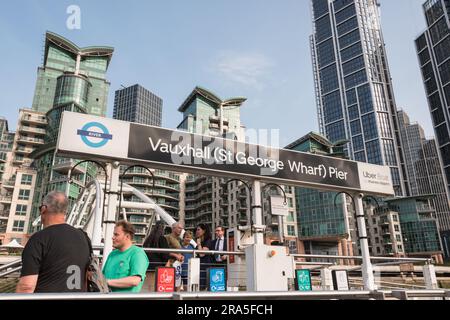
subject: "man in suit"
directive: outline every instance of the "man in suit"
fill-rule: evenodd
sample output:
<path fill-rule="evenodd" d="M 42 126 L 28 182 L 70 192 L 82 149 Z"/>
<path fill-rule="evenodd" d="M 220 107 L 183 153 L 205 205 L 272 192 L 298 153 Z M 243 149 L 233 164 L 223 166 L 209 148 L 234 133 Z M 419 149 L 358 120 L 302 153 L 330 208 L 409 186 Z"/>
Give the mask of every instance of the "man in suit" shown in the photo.
<path fill-rule="evenodd" d="M 215 234 L 216 238 L 215 239 L 212 243 L 213 249 L 211 250 L 220 251 L 227 251 L 227 242 L 225 238 L 225 229 L 221 226 L 217 226 L 215 229 Z M 228 256 L 226 255 L 214 255 L 213 258 L 213 263 L 216 264 L 226 264 Z"/>

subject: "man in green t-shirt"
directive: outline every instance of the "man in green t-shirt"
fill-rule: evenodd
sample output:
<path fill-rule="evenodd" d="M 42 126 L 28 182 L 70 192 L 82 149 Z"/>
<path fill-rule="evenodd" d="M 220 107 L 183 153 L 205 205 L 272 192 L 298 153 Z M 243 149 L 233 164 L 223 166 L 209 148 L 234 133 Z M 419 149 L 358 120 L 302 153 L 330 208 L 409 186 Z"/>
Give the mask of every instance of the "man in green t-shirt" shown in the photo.
<path fill-rule="evenodd" d="M 133 245 L 132 241 L 135 231 L 133 225 L 125 221 L 118 221 L 114 229 L 113 240 L 113 247 L 117 250 L 111 251 L 103 268 L 103 273 L 112 292 L 140 292 L 145 279 L 149 261 L 143 249 Z"/>

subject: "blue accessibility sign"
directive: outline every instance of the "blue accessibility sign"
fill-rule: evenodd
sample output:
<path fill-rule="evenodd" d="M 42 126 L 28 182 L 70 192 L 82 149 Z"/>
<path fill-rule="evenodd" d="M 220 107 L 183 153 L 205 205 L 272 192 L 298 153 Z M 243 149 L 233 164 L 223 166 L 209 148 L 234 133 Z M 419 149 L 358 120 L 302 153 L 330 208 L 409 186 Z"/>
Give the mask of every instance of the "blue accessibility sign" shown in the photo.
<path fill-rule="evenodd" d="M 214 292 L 225 292 L 226 290 L 226 269 L 224 268 L 209 268 L 207 272 L 208 277 L 208 281 L 209 291 Z"/>

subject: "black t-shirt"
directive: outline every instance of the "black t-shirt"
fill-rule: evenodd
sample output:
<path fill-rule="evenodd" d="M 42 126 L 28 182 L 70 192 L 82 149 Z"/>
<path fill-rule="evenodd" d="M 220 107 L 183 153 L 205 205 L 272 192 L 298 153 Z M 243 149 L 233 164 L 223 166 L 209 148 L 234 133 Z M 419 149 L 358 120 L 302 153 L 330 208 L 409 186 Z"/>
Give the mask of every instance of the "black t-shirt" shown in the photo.
<path fill-rule="evenodd" d="M 46 292 L 50 293 L 69 292 L 81 292 L 86 291 L 85 279 L 86 269 L 89 263 L 90 252 L 87 240 L 83 232 L 67 224 L 59 224 L 50 226 L 34 234 L 27 243 L 22 254 L 22 267 L 21 276 L 38 275 L 38 278 L 35 292 Z"/>

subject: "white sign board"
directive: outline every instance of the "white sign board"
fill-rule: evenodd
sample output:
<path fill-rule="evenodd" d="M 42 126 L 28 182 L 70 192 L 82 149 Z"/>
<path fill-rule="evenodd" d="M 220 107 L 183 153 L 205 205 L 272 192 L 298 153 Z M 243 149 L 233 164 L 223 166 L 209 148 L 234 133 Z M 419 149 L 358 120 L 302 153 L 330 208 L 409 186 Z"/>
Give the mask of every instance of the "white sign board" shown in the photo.
<path fill-rule="evenodd" d="M 280 196 L 271 196 L 270 199 L 271 210 L 271 214 L 274 216 L 288 216 L 289 212 L 288 211 L 288 207 L 287 203 L 284 203 L 284 197 Z"/>
<path fill-rule="evenodd" d="M 249 144 L 237 141 L 150 126 L 127 122 L 90 115 L 65 111 L 62 116 L 57 148 L 58 154 L 62 156 L 102 161 L 109 160 L 119 161 L 125 164 L 143 164 L 155 169 L 169 170 L 190 173 L 241 178 L 258 179 L 267 182 L 335 191 L 359 192 L 383 196 L 393 196 L 394 192 L 391 180 L 390 168 L 326 156 L 322 156 L 290 150 L 273 148 L 266 146 Z"/>
<path fill-rule="evenodd" d="M 348 291 L 350 290 L 348 280 L 348 275 L 347 271 L 343 270 L 336 270 L 334 271 L 333 272 L 333 282 L 335 290 L 342 291 Z"/>

